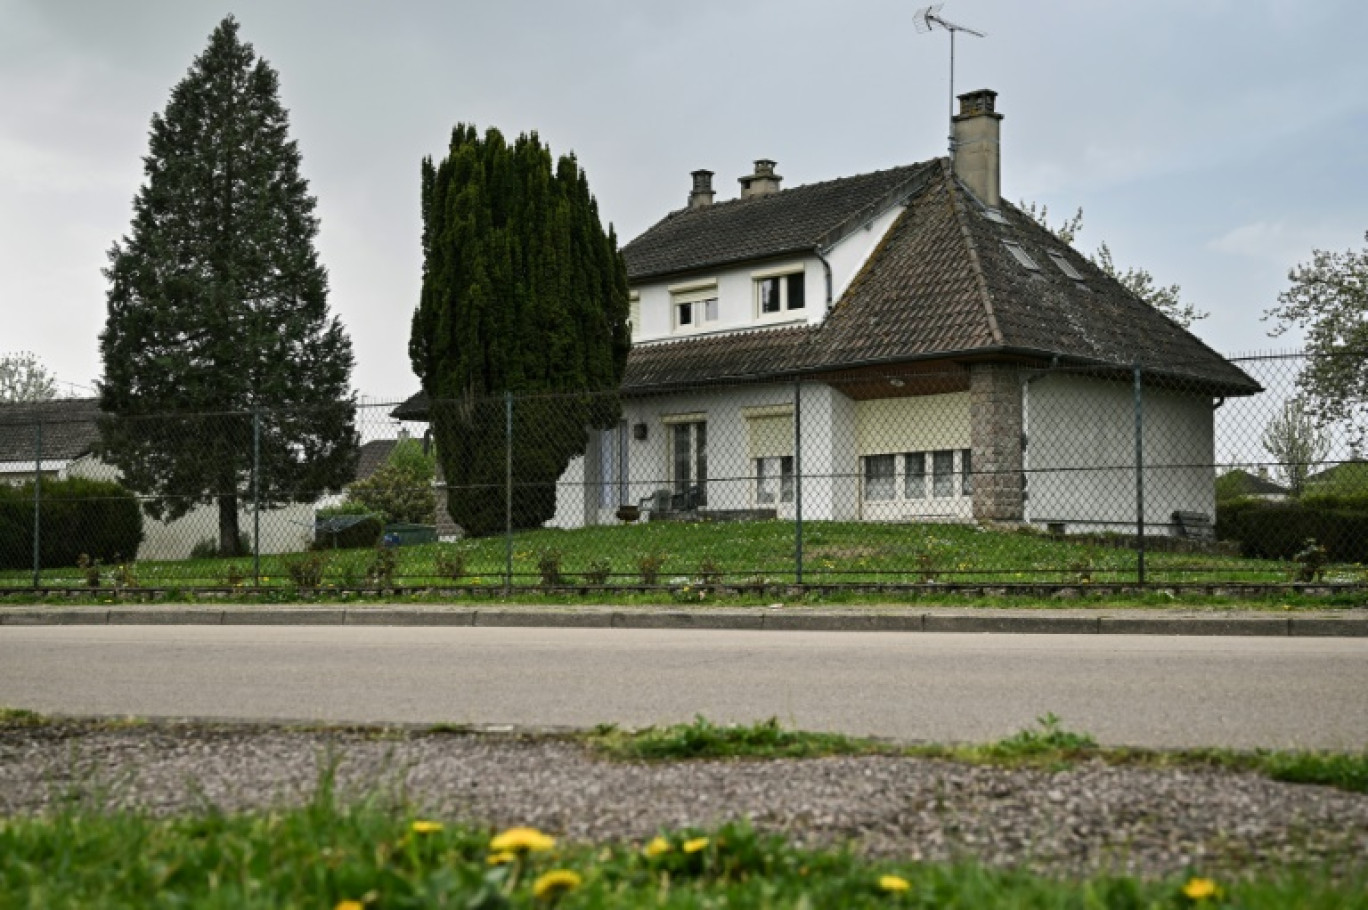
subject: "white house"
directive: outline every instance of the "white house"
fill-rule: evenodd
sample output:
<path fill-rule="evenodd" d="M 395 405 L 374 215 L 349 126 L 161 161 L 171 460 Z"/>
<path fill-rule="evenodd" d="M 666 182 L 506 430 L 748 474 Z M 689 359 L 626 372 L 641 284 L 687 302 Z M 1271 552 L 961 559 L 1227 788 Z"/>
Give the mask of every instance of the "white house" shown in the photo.
<path fill-rule="evenodd" d="M 1003 199 L 1000 190 L 1000 125 L 994 91 L 961 95 L 953 157 L 783 190 L 773 160 L 759 159 L 735 200 L 717 202 L 710 171 L 694 171 L 688 202 L 622 248 L 631 284 L 633 345 L 621 391 L 625 405 L 621 427 L 600 433 L 560 480 L 555 526 L 614 523 L 623 504 L 681 517 L 790 516 L 801 502 L 803 517 L 814 520 L 1031 522 L 1077 530 L 1135 528 L 1137 401 L 1141 418 L 1145 522 L 1168 526 L 1175 511 L 1214 513 L 1213 411 L 1226 397 L 1260 392 L 1252 379 Z M 422 416 L 416 400 L 395 416 Z"/>
<path fill-rule="evenodd" d="M 120 472 L 94 453 L 99 437 L 98 421 L 101 416 L 97 399 L 60 399 L 51 401 L 0 405 L 0 483 L 24 483 L 33 479 L 36 467 L 46 479 L 80 478 L 118 481 Z M 201 504 L 193 506 L 184 516 L 167 522 L 143 517 L 144 536 L 136 560 L 179 560 L 189 557 L 194 546 L 202 540 L 218 540 L 218 506 Z M 314 504 L 293 504 L 261 512 L 260 548 L 262 553 L 287 553 L 304 551 L 313 540 Z M 255 526 L 250 501 L 239 509 L 239 527 L 250 534 Z"/>

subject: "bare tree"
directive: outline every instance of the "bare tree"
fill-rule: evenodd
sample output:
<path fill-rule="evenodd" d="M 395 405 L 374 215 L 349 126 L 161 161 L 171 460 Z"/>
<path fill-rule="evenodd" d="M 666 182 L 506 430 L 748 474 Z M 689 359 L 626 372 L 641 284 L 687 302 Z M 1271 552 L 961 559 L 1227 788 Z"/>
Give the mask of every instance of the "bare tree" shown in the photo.
<path fill-rule="evenodd" d="M 1104 241 L 1095 253 L 1088 257 L 1096 266 L 1144 301 L 1154 307 L 1184 328 L 1189 328 L 1195 322 L 1208 317 L 1209 313 L 1198 309 L 1190 302 L 1182 299 L 1180 286 L 1176 284 L 1165 286 L 1158 284 L 1147 270 L 1135 267 L 1121 268 L 1116 265 L 1109 247 Z M 1072 246 L 1083 228 L 1083 209 L 1078 207 L 1074 215 L 1054 226 L 1049 223 L 1047 206 L 1023 201 L 1018 204 L 1022 212 L 1055 235 L 1064 244 Z"/>
<path fill-rule="evenodd" d="M 0 355 L 0 402 L 17 402 L 49 400 L 57 396 L 57 388 L 55 380 L 36 356 L 29 351 Z"/>
<path fill-rule="evenodd" d="M 1270 420 L 1263 433 L 1262 442 L 1266 451 L 1278 464 L 1281 477 L 1293 496 L 1300 496 L 1305 490 L 1308 477 L 1313 467 L 1325 458 L 1330 448 L 1330 439 L 1322 429 L 1314 415 L 1307 410 L 1301 399 L 1293 398 L 1285 402 L 1281 410 Z"/>

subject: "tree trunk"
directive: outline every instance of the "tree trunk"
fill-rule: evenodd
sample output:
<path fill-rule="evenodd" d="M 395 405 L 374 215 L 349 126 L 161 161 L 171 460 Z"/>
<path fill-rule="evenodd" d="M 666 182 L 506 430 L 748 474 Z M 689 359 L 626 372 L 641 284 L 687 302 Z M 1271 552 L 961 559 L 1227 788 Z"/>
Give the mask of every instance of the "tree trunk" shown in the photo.
<path fill-rule="evenodd" d="M 245 555 L 239 549 L 239 526 L 238 503 L 236 494 L 225 494 L 218 497 L 219 517 L 219 554 L 224 557 Z"/>

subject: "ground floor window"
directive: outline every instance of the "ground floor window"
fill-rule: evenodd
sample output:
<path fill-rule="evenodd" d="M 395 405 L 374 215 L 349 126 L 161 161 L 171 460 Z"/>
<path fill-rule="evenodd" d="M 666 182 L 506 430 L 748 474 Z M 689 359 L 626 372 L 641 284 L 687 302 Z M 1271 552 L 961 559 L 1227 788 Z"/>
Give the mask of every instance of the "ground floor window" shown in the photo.
<path fill-rule="evenodd" d="M 793 469 L 794 461 L 793 456 L 775 456 L 756 459 L 756 471 L 757 481 L 756 498 L 757 504 L 773 504 L 777 502 L 789 503 L 794 501 Z"/>
<path fill-rule="evenodd" d="M 970 453 L 969 449 L 867 455 L 863 457 L 864 500 L 872 502 L 902 500 L 913 501 L 931 498 L 940 499 L 972 495 L 972 479 Z"/>

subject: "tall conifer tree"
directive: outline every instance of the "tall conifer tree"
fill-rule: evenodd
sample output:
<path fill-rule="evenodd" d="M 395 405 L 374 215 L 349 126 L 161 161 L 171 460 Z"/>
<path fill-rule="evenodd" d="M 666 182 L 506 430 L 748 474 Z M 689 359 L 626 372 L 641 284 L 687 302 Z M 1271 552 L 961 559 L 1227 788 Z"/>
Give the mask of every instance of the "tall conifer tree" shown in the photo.
<path fill-rule="evenodd" d="M 107 319 L 100 341 L 105 373 L 101 384 L 102 454 L 120 469 L 125 484 L 146 495 L 145 508 L 155 517 L 177 518 L 199 503 L 218 503 L 220 552 L 233 555 L 239 547 L 238 513 L 254 486 L 265 506 L 307 501 L 350 480 L 357 456 L 351 344 L 337 318 L 328 313 L 326 273 L 313 246 L 319 224 L 278 94 L 278 74 L 238 37 L 238 23 L 230 16 L 221 22 L 183 80 L 174 88 L 166 111 L 152 119 L 144 183 L 135 199 L 132 230 L 109 251 Z"/>
<path fill-rule="evenodd" d="M 422 164 L 423 285 L 410 340 L 411 364 L 430 400 L 438 453 L 448 485 L 450 516 L 470 535 L 501 531 L 505 523 L 505 419 L 502 392 L 518 394 L 514 415 L 512 519 L 516 528 L 537 527 L 555 514 L 555 484 L 574 456 L 585 452 L 588 428 L 614 426 L 621 411 L 616 395 L 630 344 L 626 272 L 613 230 L 604 231 L 586 177 L 572 155 L 554 161 L 535 133 L 521 136 L 512 146 L 493 128 L 481 138 L 473 126 L 458 125 L 453 131 L 447 157 L 435 166 L 429 157 Z"/>

